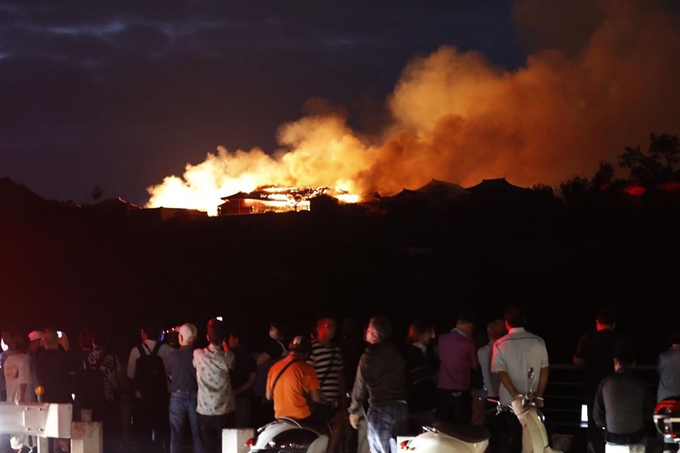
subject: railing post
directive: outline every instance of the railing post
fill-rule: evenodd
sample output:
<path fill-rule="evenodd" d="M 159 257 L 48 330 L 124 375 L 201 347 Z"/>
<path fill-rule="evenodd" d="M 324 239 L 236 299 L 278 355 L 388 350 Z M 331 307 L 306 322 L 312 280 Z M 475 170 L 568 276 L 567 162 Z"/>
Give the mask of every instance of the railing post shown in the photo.
<path fill-rule="evenodd" d="M 37 444 L 37 452 L 40 453 L 49 453 L 49 439 L 44 437 L 38 437 L 36 438 Z"/>
<path fill-rule="evenodd" d="M 255 428 L 238 428 L 236 429 L 222 429 L 222 451 L 232 453 L 247 453 L 250 449 L 246 446 L 246 442 L 251 438 L 255 436 Z"/>
<path fill-rule="evenodd" d="M 72 422 L 71 453 L 103 453 L 103 422 Z"/>

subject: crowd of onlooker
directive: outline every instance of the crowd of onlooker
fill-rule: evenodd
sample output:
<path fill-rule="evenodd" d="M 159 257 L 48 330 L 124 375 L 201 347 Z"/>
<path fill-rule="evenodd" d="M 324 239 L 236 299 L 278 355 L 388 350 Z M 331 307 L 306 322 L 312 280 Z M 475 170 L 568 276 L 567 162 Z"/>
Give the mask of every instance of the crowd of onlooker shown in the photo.
<path fill-rule="evenodd" d="M 19 403 L 36 401 L 72 404 L 74 421 L 103 421 L 105 452 L 220 452 L 223 428 L 258 427 L 281 416 L 330 426 L 328 452 L 339 453 L 395 452 L 397 435 L 416 435 L 422 427 L 440 421 L 464 425 L 486 425 L 491 432 L 490 451 L 521 451 L 521 428 L 511 412 L 495 413 L 498 405 L 508 404 L 520 395 L 531 394 L 539 410 L 545 403 L 545 390 L 549 380 L 548 352 L 543 339 L 525 329 L 527 318 L 522 308 L 510 305 L 499 319 L 487 324 L 484 345 L 473 342 L 476 325 L 471 315 L 459 314 L 451 331 L 438 333 L 426 316 L 412 321 L 405 342 L 393 339 L 392 324 L 385 316 L 373 316 L 364 330 L 353 318 L 339 321 L 329 314 L 319 314 L 308 332 L 294 332 L 284 323 L 272 321 L 268 338 L 259 352 L 247 351 L 242 340 L 251 330 L 239 323 L 228 328 L 221 318 L 212 318 L 205 326 L 205 338 L 199 338 L 198 328 L 189 322 L 164 331 L 152 325 L 142 326 L 136 346 L 121 353 L 99 332 L 84 329 L 73 342 L 65 333 L 49 328 L 25 333 L 3 330 L 0 384 L 1 400 Z M 584 401 L 588 407 L 588 452 L 604 451 L 605 443 L 644 443 L 648 435 L 645 424 L 650 420 L 654 402 L 647 385 L 631 371 L 635 363 L 635 349 L 628 338 L 616 330 L 616 315 L 610 307 L 597 312 L 595 330 L 584 335 L 575 348 L 574 363 L 585 368 Z M 680 338 L 674 337 L 672 347 L 659 356 L 659 400 L 680 393 Z M 3 436 L 0 450 L 27 452 L 36 445 L 33 437 L 14 434 Z M 68 440 L 52 440 L 52 451 L 69 451 Z M 625 399 L 625 410 L 617 403 Z"/>

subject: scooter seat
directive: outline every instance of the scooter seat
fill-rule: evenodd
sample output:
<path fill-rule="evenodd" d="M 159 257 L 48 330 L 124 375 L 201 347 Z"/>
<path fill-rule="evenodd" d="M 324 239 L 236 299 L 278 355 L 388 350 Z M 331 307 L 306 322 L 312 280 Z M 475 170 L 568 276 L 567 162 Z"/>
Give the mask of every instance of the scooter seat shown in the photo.
<path fill-rule="evenodd" d="M 491 435 L 489 430 L 483 426 L 478 426 L 452 423 L 450 422 L 438 421 L 433 423 L 433 427 L 437 430 L 447 435 L 469 443 L 476 443 L 485 441 L 490 439 Z"/>
<path fill-rule="evenodd" d="M 310 430 L 320 435 L 330 435 L 330 428 L 328 424 L 323 422 L 311 421 L 302 421 L 289 418 L 285 417 L 282 417 L 278 420 L 297 425 L 298 427 Z"/>
<path fill-rule="evenodd" d="M 311 430 L 320 435 L 325 435 L 330 436 L 330 428 L 328 424 L 323 422 L 313 422 L 304 421 L 298 422 L 300 427 Z"/>

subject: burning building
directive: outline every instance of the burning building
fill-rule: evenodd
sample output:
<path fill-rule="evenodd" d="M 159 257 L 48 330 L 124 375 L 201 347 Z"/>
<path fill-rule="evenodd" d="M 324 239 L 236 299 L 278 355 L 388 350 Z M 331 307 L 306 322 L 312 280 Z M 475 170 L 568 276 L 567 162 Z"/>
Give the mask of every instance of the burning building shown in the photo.
<path fill-rule="evenodd" d="M 344 191 L 327 187 L 292 187 L 262 186 L 251 192 L 240 192 L 221 198 L 225 202 L 218 206 L 218 216 L 266 213 L 312 211 L 328 211 L 333 206 L 334 208 L 350 206 L 356 206 L 355 202 L 359 198 Z M 365 208 L 360 208 L 361 212 L 365 212 Z"/>
<path fill-rule="evenodd" d="M 223 216 L 229 215 L 252 214 L 259 214 L 271 212 L 287 212 L 310 211 L 310 199 L 326 193 L 329 189 L 325 187 L 288 188 L 269 186 L 267 187 L 260 187 L 250 193 L 240 192 L 221 198 L 226 202 L 218 206 L 218 215 Z"/>

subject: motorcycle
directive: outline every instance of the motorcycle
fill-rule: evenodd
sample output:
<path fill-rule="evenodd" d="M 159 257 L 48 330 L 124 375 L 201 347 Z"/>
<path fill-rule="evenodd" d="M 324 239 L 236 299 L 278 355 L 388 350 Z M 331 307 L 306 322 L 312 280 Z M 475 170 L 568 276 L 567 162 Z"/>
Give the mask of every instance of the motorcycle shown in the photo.
<path fill-rule="evenodd" d="M 431 426 L 423 427 L 424 432 L 409 440 L 403 441 L 400 445 L 400 449 L 417 453 L 480 453 L 486 450 L 491 436 L 489 431 L 486 427 L 480 426 L 460 425 L 442 422 L 436 422 Z M 501 405 L 499 401 L 491 400 L 497 403 L 496 415 L 505 412 L 512 412 L 517 418 L 522 427 L 522 453 L 562 453 L 557 450 L 553 450 L 549 445 L 547 434 L 543 422 L 543 417 L 538 410 L 535 403 L 535 397 L 530 390 L 527 395 L 521 395 L 508 405 Z M 529 389 L 531 389 L 535 376 L 533 368 L 528 368 Z"/>

